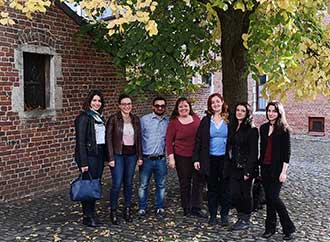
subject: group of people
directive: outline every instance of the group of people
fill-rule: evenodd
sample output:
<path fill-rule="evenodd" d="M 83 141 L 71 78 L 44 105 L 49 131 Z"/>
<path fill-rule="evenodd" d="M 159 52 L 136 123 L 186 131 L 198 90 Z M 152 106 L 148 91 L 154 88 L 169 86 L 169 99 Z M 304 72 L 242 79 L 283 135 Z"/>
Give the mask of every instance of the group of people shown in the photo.
<path fill-rule="evenodd" d="M 110 219 L 112 224 L 119 224 L 118 207 L 118 198 L 123 183 L 124 204 L 123 217 L 126 222 L 132 222 L 132 201 L 133 179 L 137 164 L 139 168 L 139 186 L 138 193 L 139 203 L 138 218 L 145 217 L 148 211 L 147 203 L 150 178 L 154 177 L 156 189 L 154 203 L 154 213 L 162 218 L 165 214 L 165 194 L 167 167 L 176 169 L 180 187 L 181 204 L 184 216 L 191 216 L 203 217 L 207 216 L 202 210 L 202 195 L 204 187 L 207 183 L 207 195 L 210 225 L 217 224 L 218 205 L 220 205 L 221 226 L 229 226 L 228 216 L 231 206 L 237 210 L 237 221 L 231 226 L 231 230 L 242 230 L 250 227 L 250 218 L 253 206 L 252 189 L 254 179 L 260 175 L 265 192 L 266 204 L 266 214 L 265 231 L 261 237 L 270 238 L 276 231 L 276 221 L 278 213 L 283 230 L 285 240 L 292 240 L 295 227 L 280 196 L 281 185 L 286 181 L 290 154 L 290 128 L 287 122 L 282 104 L 277 101 L 269 102 L 266 108 L 267 122 L 258 129 L 253 125 L 252 112 L 250 105 L 244 102 L 236 104 L 233 115 L 229 115 L 228 106 L 220 93 L 214 93 L 208 97 L 206 115 L 201 119 L 193 112 L 191 102 L 185 97 L 178 98 L 170 118 L 166 114 L 166 100 L 162 97 L 156 97 L 152 103 L 152 112 L 139 118 L 132 113 L 132 98 L 124 94 L 119 96 L 118 103 L 119 111 L 109 117 L 107 123 L 102 115 L 104 104 L 103 94 L 99 91 L 90 91 L 83 105 L 84 111 L 79 114 L 75 121 L 76 135 L 76 161 L 84 178 L 101 178 L 105 161 L 109 162 L 112 180 L 110 192 L 110 202 L 111 206 Z M 95 211 L 95 200 L 82 202 L 83 224 L 93 227 L 100 226 Z M 258 149 L 260 135 L 260 153 Z"/>

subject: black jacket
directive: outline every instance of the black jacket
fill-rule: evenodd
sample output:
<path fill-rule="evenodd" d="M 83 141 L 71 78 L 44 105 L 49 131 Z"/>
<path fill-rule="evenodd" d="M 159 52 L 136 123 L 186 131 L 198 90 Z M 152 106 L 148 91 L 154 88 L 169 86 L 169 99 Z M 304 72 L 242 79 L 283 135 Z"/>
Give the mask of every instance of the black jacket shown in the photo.
<path fill-rule="evenodd" d="M 210 145 L 210 130 L 211 114 L 206 114 L 201 121 L 196 135 L 195 142 L 194 150 L 192 158 L 193 162 L 200 162 L 200 172 L 206 175 L 209 175 Z M 226 154 L 227 156 L 227 151 Z"/>
<path fill-rule="evenodd" d="M 240 178 L 244 175 L 251 177 L 256 176 L 256 169 L 258 165 L 258 139 L 259 137 L 257 128 L 248 126 L 243 126 L 236 131 L 232 130 L 234 127 L 229 127 L 232 131 L 230 136 L 228 140 L 228 148 L 230 152 L 230 159 L 226 159 L 224 173 L 225 171 L 225 176 L 231 176 Z"/>
<path fill-rule="evenodd" d="M 88 164 L 88 156 L 96 156 L 98 152 L 98 147 L 97 149 L 95 130 L 94 123 L 95 123 L 93 118 L 88 115 L 86 111 L 82 111 L 76 118 L 74 123 L 75 123 L 76 144 L 75 151 L 75 160 L 79 168 L 80 167 L 87 166 Z"/>
<path fill-rule="evenodd" d="M 287 130 L 274 130 L 272 134 L 272 168 L 272 172 L 274 176 L 279 177 L 283 167 L 283 162 L 288 163 L 289 163 L 291 153 L 290 132 Z M 269 124 L 270 123 L 264 123 L 260 128 L 260 156 L 259 161 L 261 165 L 263 162 L 266 150 L 268 140 Z"/>

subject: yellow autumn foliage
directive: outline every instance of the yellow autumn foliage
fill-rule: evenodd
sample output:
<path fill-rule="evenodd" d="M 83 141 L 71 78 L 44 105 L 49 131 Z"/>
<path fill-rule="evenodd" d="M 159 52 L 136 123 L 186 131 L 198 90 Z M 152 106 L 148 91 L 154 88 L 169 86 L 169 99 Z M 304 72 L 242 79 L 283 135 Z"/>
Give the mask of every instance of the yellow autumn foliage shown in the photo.
<path fill-rule="evenodd" d="M 243 46 L 248 50 L 256 46 L 267 46 L 267 48 L 258 48 L 253 54 L 267 57 L 263 59 L 258 59 L 253 68 L 260 73 L 254 74 L 265 74 L 269 76 L 269 81 L 265 84 L 264 93 L 270 95 L 284 96 L 287 90 L 293 89 L 297 98 L 314 97 L 318 93 L 330 96 L 330 44 L 330 27 L 326 26 L 320 31 L 315 28 L 320 37 L 314 35 L 310 38 L 303 34 L 299 36 L 301 31 L 292 17 L 301 13 L 307 15 L 312 13 L 313 19 L 309 28 L 314 27 L 313 20 L 318 23 L 322 22 L 323 14 L 329 11 L 330 1 L 326 0 L 243 0 L 231 1 L 210 0 L 205 3 L 208 15 L 205 21 L 211 21 L 217 17 L 217 11 L 221 10 L 226 11 L 233 1 L 232 9 L 239 12 L 251 11 L 255 5 L 259 16 L 266 16 L 282 23 L 271 28 L 254 46 L 252 40 L 254 35 L 249 32 L 241 36 Z M 110 10 L 115 19 L 107 23 L 108 32 L 109 36 L 119 32 L 123 32 L 127 23 L 140 22 L 150 36 L 158 35 L 157 22 L 149 16 L 158 6 L 157 0 L 128 0 L 124 1 L 118 0 L 80 0 L 80 5 L 89 20 L 94 21 L 105 8 Z M 8 12 L 9 9 L 23 13 L 30 19 L 34 13 L 45 13 L 53 1 L 47 0 L 0 0 L 0 25 L 10 25 L 15 23 Z M 221 36 L 221 25 L 218 19 L 213 34 L 215 40 Z M 294 45 L 288 45 L 289 39 L 294 37 L 300 40 Z M 176 0 L 182 1 L 187 5 L 191 4 L 191 0 Z M 296 49 L 295 53 L 285 50 Z M 263 61 L 272 60 L 266 65 Z M 307 28 L 306 33 L 312 35 Z M 320 6 L 327 6 L 321 10 Z M 68 2 L 76 2 L 73 0 L 68 0 Z M 280 41 L 282 37 L 286 41 Z"/>
<path fill-rule="evenodd" d="M 158 4 L 157 1 L 149 0 L 141 0 L 133 1 L 129 0 L 124 4 L 120 1 L 96 0 L 81 0 L 79 4 L 88 19 L 93 20 L 95 16 L 105 9 L 110 9 L 112 13 L 116 18 L 114 22 L 107 25 L 109 29 L 109 36 L 117 32 L 117 31 L 121 32 L 125 31 L 124 26 L 125 23 L 140 22 L 144 24 L 146 30 L 150 36 L 154 35 L 158 33 L 157 24 L 154 20 L 151 21 L 149 16 L 156 8 Z M 0 0 L 0 7 L 5 5 L 5 10 L 1 10 L 3 14 L 0 15 L 0 24 L 5 25 L 13 25 L 15 22 L 11 17 L 6 10 L 9 8 L 24 13 L 28 18 L 32 18 L 32 13 L 45 13 L 47 9 L 51 5 L 52 1 L 48 0 Z M 67 0 L 71 3 L 76 2 L 73 0 Z"/>

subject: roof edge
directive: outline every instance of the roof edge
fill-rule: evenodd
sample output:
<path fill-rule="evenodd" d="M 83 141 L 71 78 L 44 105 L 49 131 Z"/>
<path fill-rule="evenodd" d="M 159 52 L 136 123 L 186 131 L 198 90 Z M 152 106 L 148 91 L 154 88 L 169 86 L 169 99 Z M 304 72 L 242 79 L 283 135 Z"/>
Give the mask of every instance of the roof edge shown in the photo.
<path fill-rule="evenodd" d="M 67 5 L 59 0 L 55 0 L 54 2 L 56 6 L 58 6 L 60 8 L 70 17 L 80 26 L 87 24 L 87 20 L 80 16 Z"/>

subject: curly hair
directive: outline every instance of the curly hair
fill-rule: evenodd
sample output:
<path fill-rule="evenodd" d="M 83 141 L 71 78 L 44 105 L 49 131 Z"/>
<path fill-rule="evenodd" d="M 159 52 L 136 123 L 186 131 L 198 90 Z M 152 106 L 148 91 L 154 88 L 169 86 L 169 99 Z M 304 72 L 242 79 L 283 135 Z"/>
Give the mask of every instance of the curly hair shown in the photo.
<path fill-rule="evenodd" d="M 82 109 L 86 111 L 87 110 L 91 107 L 90 106 L 92 100 L 95 95 L 99 96 L 101 100 L 101 106 L 99 110 L 97 111 L 100 113 L 102 113 L 104 108 L 104 96 L 101 91 L 97 90 L 91 90 L 88 94 L 84 101 L 82 108 Z"/>

